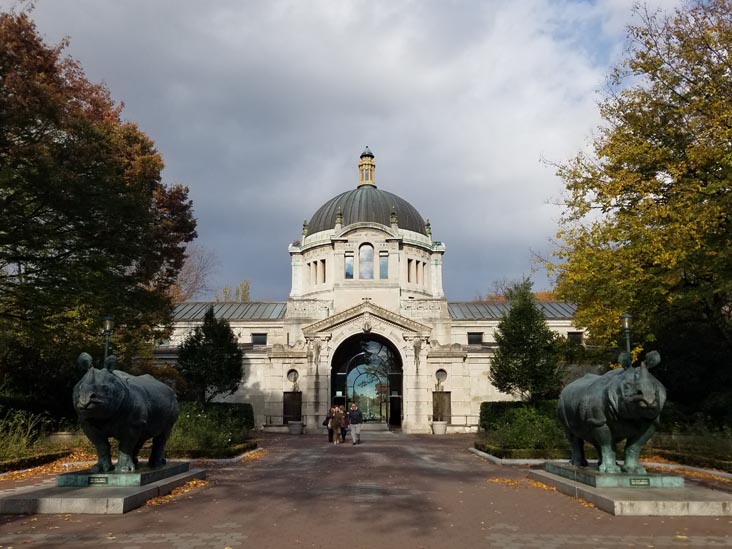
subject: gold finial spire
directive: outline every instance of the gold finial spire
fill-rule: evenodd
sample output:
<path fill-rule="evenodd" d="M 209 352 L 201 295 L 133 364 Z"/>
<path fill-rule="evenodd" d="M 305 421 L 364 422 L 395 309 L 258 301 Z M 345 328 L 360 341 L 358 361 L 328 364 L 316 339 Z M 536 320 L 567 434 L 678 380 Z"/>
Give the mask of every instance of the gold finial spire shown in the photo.
<path fill-rule="evenodd" d="M 359 164 L 359 186 L 366 185 L 370 185 L 375 186 L 375 167 L 374 156 L 367 146 L 362 154 L 361 153 Z"/>

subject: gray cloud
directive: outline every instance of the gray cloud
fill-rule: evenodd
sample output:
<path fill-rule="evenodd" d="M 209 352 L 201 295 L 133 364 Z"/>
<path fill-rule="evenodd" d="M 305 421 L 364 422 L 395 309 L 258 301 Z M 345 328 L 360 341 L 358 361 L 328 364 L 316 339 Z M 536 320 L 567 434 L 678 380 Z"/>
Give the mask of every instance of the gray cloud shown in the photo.
<path fill-rule="evenodd" d="M 378 186 L 408 199 L 432 223 L 434 236 L 447 244 L 444 278 L 448 299 L 462 300 L 490 290 L 492 281 L 532 274 L 532 252 L 549 255 L 559 209 L 546 204 L 561 192 L 561 183 L 540 159 L 565 160 L 587 146 L 592 131 L 599 123 L 596 100 L 610 66 L 619 59 L 633 0 L 530 0 L 519 2 L 384 1 L 241 1 L 39 0 L 32 16 L 51 44 L 67 34 L 71 39 L 69 53 L 79 60 L 92 81 L 106 81 L 116 99 L 126 102 L 124 116 L 138 123 L 155 141 L 166 162 L 165 180 L 189 185 L 199 223 L 200 243 L 218 254 L 221 265 L 214 287 L 250 279 L 253 299 L 285 300 L 290 290 L 288 243 L 300 237 L 301 225 L 325 200 L 356 185 L 357 157 L 367 144 L 376 154 Z M 542 271 L 533 274 L 537 288 L 549 285 Z"/>

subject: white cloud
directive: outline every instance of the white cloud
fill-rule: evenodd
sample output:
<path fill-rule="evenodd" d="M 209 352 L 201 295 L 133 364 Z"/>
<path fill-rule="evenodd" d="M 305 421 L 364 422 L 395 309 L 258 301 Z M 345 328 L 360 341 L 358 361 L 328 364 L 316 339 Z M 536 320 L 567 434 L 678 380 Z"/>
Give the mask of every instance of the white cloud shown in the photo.
<path fill-rule="evenodd" d="M 92 81 L 106 80 L 115 98 L 126 101 L 125 115 L 150 134 L 165 157 L 167 180 L 188 184 L 195 204 L 202 244 L 215 250 L 223 262 L 217 286 L 249 278 L 254 299 L 286 299 L 289 291 L 288 242 L 299 238 L 302 223 L 327 199 L 356 185 L 356 162 L 366 144 L 376 153 L 378 186 L 406 198 L 432 222 L 435 237 L 447 243 L 444 278 L 448 299 L 469 299 L 490 289 L 493 280 L 518 278 L 532 270 L 531 250 L 547 252 L 558 211 L 545 203 L 561 191 L 561 183 L 540 159 L 565 160 L 587 145 L 591 131 L 600 123 L 595 103 L 606 74 L 624 50 L 624 27 L 631 19 L 632 0 L 533 0 L 518 2 L 398 1 L 184 1 L 40 0 L 33 16 L 51 43 L 70 35 L 70 53 L 80 61 Z M 540 274 L 536 285 L 546 285 Z"/>

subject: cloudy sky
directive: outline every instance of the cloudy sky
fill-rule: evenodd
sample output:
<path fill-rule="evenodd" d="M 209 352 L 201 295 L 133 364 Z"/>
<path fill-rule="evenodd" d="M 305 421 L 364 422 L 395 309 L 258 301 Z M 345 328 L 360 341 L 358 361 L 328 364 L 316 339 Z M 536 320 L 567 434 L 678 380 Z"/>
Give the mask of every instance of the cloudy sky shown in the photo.
<path fill-rule="evenodd" d="M 600 121 L 596 105 L 609 69 L 621 59 L 633 0 L 436 0 L 432 1 L 178 0 L 37 0 L 32 16 L 50 45 L 67 35 L 72 41 L 67 51 L 81 63 L 90 81 L 105 81 L 115 98 L 125 103 L 124 117 L 137 123 L 155 141 L 166 162 L 165 181 L 188 185 L 198 221 L 199 243 L 216 254 L 219 264 L 206 299 L 221 286 L 250 280 L 253 300 L 286 300 L 290 289 L 288 243 L 300 238 L 302 224 L 329 198 L 356 186 L 358 157 L 367 144 L 376 156 L 378 186 L 408 200 L 431 222 L 434 238 L 445 242 L 444 285 L 449 300 L 469 300 L 492 290 L 494 282 L 531 276 L 538 290 L 551 285 L 532 257 L 549 254 L 560 211 L 554 204 L 563 186 L 546 160 L 560 163 L 587 147 Z M 675 0 L 655 0 L 649 6 L 673 7 Z M 0 0 L 3 10 L 15 5 L 15 0 Z"/>

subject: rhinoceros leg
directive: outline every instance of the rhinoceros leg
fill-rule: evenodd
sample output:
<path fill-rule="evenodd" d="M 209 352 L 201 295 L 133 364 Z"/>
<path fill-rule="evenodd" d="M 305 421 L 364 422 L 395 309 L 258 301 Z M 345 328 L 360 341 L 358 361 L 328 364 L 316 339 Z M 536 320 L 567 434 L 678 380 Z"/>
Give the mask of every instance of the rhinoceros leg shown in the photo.
<path fill-rule="evenodd" d="M 132 456 L 132 451 L 128 449 L 125 452 L 120 445 L 120 451 L 118 460 L 114 470 L 117 472 L 123 473 L 134 472 L 135 470 L 135 465 L 134 460 Z"/>
<path fill-rule="evenodd" d="M 598 471 L 604 473 L 620 473 L 621 469 L 616 462 L 616 457 L 615 448 L 610 428 L 606 425 L 602 425 L 595 428 L 593 432 L 596 448 L 599 448 L 599 452 Z"/>
<path fill-rule="evenodd" d="M 579 467 L 584 467 L 588 465 L 588 463 L 585 457 L 584 448 L 584 440 L 577 436 L 572 434 L 568 434 L 570 445 L 570 464 Z"/>
<path fill-rule="evenodd" d="M 168 429 L 153 438 L 153 442 L 151 454 L 148 463 L 152 467 L 159 467 L 166 464 L 167 461 L 165 457 L 165 445 L 172 431 L 172 424 Z"/>
<path fill-rule="evenodd" d="M 112 470 L 113 468 L 111 460 L 111 448 L 108 440 L 104 439 L 103 441 L 97 442 L 93 442 L 98 456 L 98 460 L 96 464 L 91 467 L 91 472 L 94 473 L 107 472 Z"/>
<path fill-rule="evenodd" d="M 639 456 L 641 448 L 645 445 L 655 432 L 655 425 L 651 424 L 643 433 L 636 437 L 629 437 L 626 442 L 624 458 L 624 464 L 622 468 L 625 472 L 633 474 L 645 474 L 646 470 L 639 464 Z"/>
<path fill-rule="evenodd" d="M 111 450 L 109 440 L 98 430 L 87 424 L 82 424 L 82 429 L 95 448 L 97 453 L 98 459 L 97 463 L 90 468 L 92 473 L 108 472 L 113 468 L 111 460 Z"/>
<path fill-rule="evenodd" d="M 114 471 L 122 473 L 133 472 L 136 470 L 136 455 L 139 448 L 138 444 L 140 443 L 141 434 L 138 429 L 129 428 L 129 430 L 121 440 L 120 438 L 119 449 L 119 457 Z"/>

